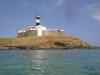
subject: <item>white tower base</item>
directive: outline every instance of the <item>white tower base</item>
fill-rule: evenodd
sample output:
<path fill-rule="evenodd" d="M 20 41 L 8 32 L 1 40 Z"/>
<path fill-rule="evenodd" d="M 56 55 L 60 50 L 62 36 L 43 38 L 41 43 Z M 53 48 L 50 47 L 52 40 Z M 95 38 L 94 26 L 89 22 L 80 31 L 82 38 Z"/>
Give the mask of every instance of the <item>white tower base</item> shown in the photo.
<path fill-rule="evenodd" d="M 37 31 L 37 36 L 40 36 L 38 37 L 42 36 L 42 31 L 43 30 L 39 29 Z"/>

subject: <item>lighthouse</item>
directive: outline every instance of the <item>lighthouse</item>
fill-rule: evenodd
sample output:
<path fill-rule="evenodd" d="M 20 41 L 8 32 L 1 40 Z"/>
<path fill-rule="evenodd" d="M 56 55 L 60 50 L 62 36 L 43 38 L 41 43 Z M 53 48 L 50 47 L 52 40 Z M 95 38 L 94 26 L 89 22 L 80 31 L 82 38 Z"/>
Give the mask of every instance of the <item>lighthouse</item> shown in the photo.
<path fill-rule="evenodd" d="M 42 26 L 40 23 L 40 16 L 36 16 L 36 26 L 35 27 L 37 31 L 37 36 L 42 36 L 43 34 L 44 29 L 46 32 L 46 27 Z"/>
<path fill-rule="evenodd" d="M 40 24 L 40 16 L 36 16 L 36 26 L 39 26 Z"/>
<path fill-rule="evenodd" d="M 37 15 L 35 18 L 35 22 L 34 26 L 29 27 L 19 30 L 18 31 L 18 36 L 16 37 L 21 37 L 32 36 L 36 36 L 40 37 L 45 36 L 57 36 L 64 35 L 64 30 L 60 29 L 49 29 L 41 24 L 40 21 L 40 15 Z"/>

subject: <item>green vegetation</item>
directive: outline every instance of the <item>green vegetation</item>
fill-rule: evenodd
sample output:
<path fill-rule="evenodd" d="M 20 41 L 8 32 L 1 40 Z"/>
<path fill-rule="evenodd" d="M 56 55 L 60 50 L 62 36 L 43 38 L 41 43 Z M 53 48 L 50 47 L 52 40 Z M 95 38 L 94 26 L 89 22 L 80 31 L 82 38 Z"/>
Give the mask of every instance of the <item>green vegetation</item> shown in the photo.
<path fill-rule="evenodd" d="M 9 47 L 10 45 L 10 48 L 13 47 L 16 49 L 17 48 L 23 48 L 32 49 L 36 49 L 40 48 L 41 49 L 56 48 L 69 48 L 67 49 L 72 48 L 90 48 L 90 46 L 85 42 L 79 39 L 67 36 L 57 36 L 53 37 L 49 36 L 43 37 L 36 37 L 32 36 L 34 37 L 30 37 L 18 38 L 1 38 L 0 41 L 0 45 L 1 49 L 3 47 Z"/>
<path fill-rule="evenodd" d="M 7 38 L 0 38 L 0 46 L 10 45 L 11 41 L 11 39 Z"/>

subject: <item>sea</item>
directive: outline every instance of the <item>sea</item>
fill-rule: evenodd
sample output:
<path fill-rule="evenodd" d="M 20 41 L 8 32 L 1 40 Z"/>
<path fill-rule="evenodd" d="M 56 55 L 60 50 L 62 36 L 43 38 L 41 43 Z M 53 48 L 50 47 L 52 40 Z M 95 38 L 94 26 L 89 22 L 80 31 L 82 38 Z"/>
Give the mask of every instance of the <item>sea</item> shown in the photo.
<path fill-rule="evenodd" d="M 0 50 L 0 75 L 100 75 L 100 49 L 70 49 L 62 50 L 58 49 L 60 50 L 54 49 L 56 50 Z"/>

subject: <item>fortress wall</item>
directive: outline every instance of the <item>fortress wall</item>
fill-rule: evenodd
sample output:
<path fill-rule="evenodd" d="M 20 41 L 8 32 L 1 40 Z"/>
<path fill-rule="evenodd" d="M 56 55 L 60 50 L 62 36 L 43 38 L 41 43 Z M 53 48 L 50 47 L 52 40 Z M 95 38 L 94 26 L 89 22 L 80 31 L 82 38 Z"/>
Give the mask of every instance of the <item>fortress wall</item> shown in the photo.
<path fill-rule="evenodd" d="M 57 31 L 48 31 L 46 32 L 46 36 L 60 36 L 64 35 L 64 32 L 62 31 L 55 30 Z"/>
<path fill-rule="evenodd" d="M 19 33 L 18 32 L 17 37 L 25 37 L 25 32 L 21 32 L 23 33 Z"/>
<path fill-rule="evenodd" d="M 63 36 L 64 34 L 64 32 L 62 31 L 57 30 L 53 30 L 49 31 L 43 30 L 42 32 L 42 36 Z M 16 37 L 24 37 L 33 36 L 37 36 L 37 31 L 35 30 L 29 30 L 27 31 L 22 33 L 18 33 L 18 36 Z"/>
<path fill-rule="evenodd" d="M 43 30 L 42 32 L 42 36 L 46 36 L 46 30 Z"/>
<path fill-rule="evenodd" d="M 30 30 L 28 31 L 27 31 L 25 35 L 28 36 L 37 36 L 37 31 L 35 30 Z"/>
<path fill-rule="evenodd" d="M 24 37 L 33 36 L 37 36 L 37 31 L 33 30 L 30 30 L 25 32 L 19 33 L 18 33 L 17 37 Z"/>

